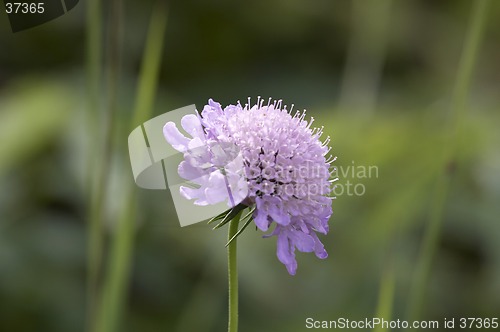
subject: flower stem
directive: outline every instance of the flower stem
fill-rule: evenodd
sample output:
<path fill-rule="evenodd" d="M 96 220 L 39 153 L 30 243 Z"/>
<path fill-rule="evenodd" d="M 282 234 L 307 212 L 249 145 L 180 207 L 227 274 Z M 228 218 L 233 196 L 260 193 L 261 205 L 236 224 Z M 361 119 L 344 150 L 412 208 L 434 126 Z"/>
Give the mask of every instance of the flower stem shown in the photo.
<path fill-rule="evenodd" d="M 99 159 L 99 153 L 95 147 L 99 145 L 99 139 L 98 135 L 89 135 L 91 141 L 89 145 L 89 155 L 87 165 L 87 172 L 85 181 L 88 185 L 88 201 L 92 206 L 88 219 L 88 235 L 87 254 L 88 260 L 87 264 L 88 268 L 87 283 L 87 304 L 86 331 L 90 331 L 95 323 L 98 287 L 98 279 L 103 243 L 101 225 L 96 215 L 96 202 L 92 198 L 97 189 L 93 187 L 94 173 L 97 169 L 98 164 L 94 161 Z M 87 73 L 87 103 L 88 101 L 87 119 L 89 131 L 96 128 L 99 122 L 98 119 L 101 109 L 100 96 L 101 87 L 102 55 L 102 33 L 101 0 L 87 0 L 86 35 L 87 53 L 86 57 L 87 65 L 86 69 Z"/>
<path fill-rule="evenodd" d="M 238 332 L 238 280 L 237 257 L 237 237 L 227 246 L 228 260 L 228 275 L 229 297 L 229 311 L 228 332 Z M 231 220 L 229 226 L 228 241 L 237 233 L 239 221 L 240 221 L 241 211 Z"/>
<path fill-rule="evenodd" d="M 474 3 L 470 21 L 461 56 L 452 98 L 452 109 L 451 120 L 448 124 L 446 141 L 441 162 L 442 170 L 453 161 L 457 153 L 459 136 L 467 101 L 467 97 L 484 27 L 488 11 L 489 0 L 479 0 Z M 408 320 L 415 320 L 419 319 L 424 301 L 425 291 L 432 265 L 434 255 L 440 235 L 446 201 L 448 195 L 451 178 L 450 172 L 446 172 L 438 177 L 430 217 L 420 250 L 420 254 L 410 295 L 408 313 Z"/>

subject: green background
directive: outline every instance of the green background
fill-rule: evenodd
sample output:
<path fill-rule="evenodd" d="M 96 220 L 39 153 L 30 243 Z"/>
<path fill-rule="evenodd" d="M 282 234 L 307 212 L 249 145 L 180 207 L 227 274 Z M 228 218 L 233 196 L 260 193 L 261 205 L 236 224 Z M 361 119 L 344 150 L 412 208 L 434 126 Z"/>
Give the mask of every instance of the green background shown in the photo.
<path fill-rule="evenodd" d="M 332 153 L 338 156 L 336 167 L 378 166 L 378 177 L 367 179 L 340 176 L 339 183 L 362 183 L 366 189 L 364 196 L 341 194 L 334 202 L 329 235 L 321 237 L 330 256 L 320 261 L 311 254 L 298 254 L 298 275 L 290 277 L 276 256 L 276 238 L 264 239 L 250 227 L 239 239 L 240 303 L 240 331 L 306 331 L 305 318 L 324 320 L 382 317 L 406 320 L 423 237 L 438 205 L 442 208 L 441 231 L 436 243 L 429 277 L 420 291 L 424 300 L 420 319 L 437 320 L 465 317 L 500 317 L 500 94 L 500 2 L 492 0 L 487 12 L 487 19 L 469 89 L 453 97 L 462 49 L 473 10 L 474 1 L 388 0 L 374 1 L 282 0 L 242 2 L 189 0 L 170 3 L 153 114 L 159 114 L 193 103 L 200 109 L 211 97 L 224 105 L 259 96 L 276 98 L 307 111 L 332 139 Z M 103 64 L 98 108 L 90 110 L 86 70 L 86 2 L 82 2 L 70 12 L 52 22 L 13 35 L 4 11 L 0 15 L 0 331 L 82 331 L 86 329 L 88 216 L 90 207 L 88 166 L 95 160 L 91 147 L 101 146 L 110 92 L 107 81 L 108 49 L 111 42 L 109 4 L 102 6 Z M 214 231 L 204 223 L 180 229 L 169 192 L 134 189 L 137 195 L 130 274 L 125 277 L 119 331 L 224 331 L 227 323 L 226 229 Z M 125 193 L 133 181 L 126 147 L 145 42 L 153 5 L 151 1 L 125 1 L 123 6 L 121 50 L 110 167 L 103 204 L 104 244 L 99 289 L 106 289 L 106 271 L 112 264 L 111 247 L 127 204 Z M 467 97 L 458 132 L 453 133 L 454 99 Z M 442 205 L 435 202 L 444 177 L 451 179 Z M 454 153 L 443 162 L 443 153 L 452 144 Z M 89 21 L 97 24 L 99 16 Z"/>

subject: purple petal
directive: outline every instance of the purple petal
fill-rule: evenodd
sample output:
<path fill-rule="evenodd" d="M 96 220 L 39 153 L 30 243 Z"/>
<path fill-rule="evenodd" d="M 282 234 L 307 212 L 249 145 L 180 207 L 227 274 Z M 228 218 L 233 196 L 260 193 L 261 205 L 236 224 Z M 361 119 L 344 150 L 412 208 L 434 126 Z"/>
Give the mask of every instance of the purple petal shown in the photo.
<path fill-rule="evenodd" d="M 317 236 L 315 232 L 311 232 L 311 235 L 314 240 L 315 243 L 314 250 L 316 256 L 321 259 L 324 259 L 328 257 L 328 253 L 327 252 L 324 248 L 324 246 L 321 242 Z"/>
<path fill-rule="evenodd" d="M 295 257 L 295 247 L 290 243 L 286 229 L 280 229 L 282 230 L 278 236 L 277 243 L 277 255 L 279 260 L 286 266 L 287 270 L 290 275 L 296 275 L 297 263 Z"/>
<path fill-rule="evenodd" d="M 288 236 L 292 245 L 294 245 L 299 251 L 304 252 L 310 252 L 314 251 L 315 246 L 315 242 L 312 236 L 304 233 L 301 231 L 293 229 L 295 228 L 290 228 L 288 231 Z"/>
<path fill-rule="evenodd" d="M 186 198 L 187 199 L 197 199 L 194 203 L 195 205 L 204 206 L 208 205 L 208 203 L 206 200 L 204 192 L 202 188 L 195 188 L 197 189 L 181 186 L 180 189 L 180 194 Z"/>
<path fill-rule="evenodd" d="M 257 209 L 254 213 L 253 218 L 254 216 L 254 221 L 256 225 L 259 229 L 263 231 L 267 231 L 269 227 L 268 215 L 267 214 L 265 211 Z"/>
<path fill-rule="evenodd" d="M 164 136 L 169 144 L 175 149 L 180 152 L 185 152 L 187 149 L 190 140 L 182 134 L 179 131 L 176 126 L 174 122 L 169 122 L 164 125 L 163 132 Z"/>
<path fill-rule="evenodd" d="M 289 239 L 286 231 L 282 231 L 278 236 L 277 241 L 277 256 L 280 261 L 284 264 L 287 265 L 295 262 L 295 255 L 293 251 L 292 250 L 293 246 L 290 245 Z"/>
<path fill-rule="evenodd" d="M 226 178 L 229 184 L 229 192 L 230 190 L 235 206 L 241 202 L 248 196 L 248 185 L 246 180 L 242 174 L 236 173 L 232 171 L 226 169 Z M 242 173 L 241 169 L 239 173 Z"/>
<path fill-rule="evenodd" d="M 286 267 L 289 274 L 293 276 L 294 275 L 296 274 L 297 266 L 297 262 L 295 261 L 289 264 L 286 264 Z"/>
<path fill-rule="evenodd" d="M 200 120 L 197 115 L 191 114 L 189 114 L 184 116 L 181 120 L 181 124 L 185 131 L 190 134 L 193 138 L 198 138 L 204 140 L 205 140 L 205 136 L 203 130 Z"/>
<path fill-rule="evenodd" d="M 210 98 L 208 102 L 208 105 L 218 111 L 222 112 L 222 108 L 220 103 L 214 101 L 214 100 Z"/>
<path fill-rule="evenodd" d="M 265 234 L 261 237 L 266 238 L 268 238 L 272 236 L 275 236 L 279 234 L 281 229 L 281 226 L 277 225 L 276 225 L 275 229 L 269 234 Z"/>
<path fill-rule="evenodd" d="M 275 222 L 283 226 L 288 226 L 290 223 L 291 219 L 288 213 L 283 210 L 282 205 L 283 204 L 272 204 L 269 208 L 269 214 Z"/>
<path fill-rule="evenodd" d="M 223 201 L 228 199 L 229 195 L 225 180 L 225 176 L 219 171 L 215 171 L 210 174 L 208 186 L 205 190 L 205 194 L 210 205 L 211 204 L 215 204 Z"/>
<path fill-rule="evenodd" d="M 187 180 L 194 180 L 202 176 L 207 174 L 207 172 L 202 170 L 202 169 L 195 167 L 193 165 L 186 161 L 182 161 L 179 165 L 178 170 L 178 174 L 183 178 Z"/>

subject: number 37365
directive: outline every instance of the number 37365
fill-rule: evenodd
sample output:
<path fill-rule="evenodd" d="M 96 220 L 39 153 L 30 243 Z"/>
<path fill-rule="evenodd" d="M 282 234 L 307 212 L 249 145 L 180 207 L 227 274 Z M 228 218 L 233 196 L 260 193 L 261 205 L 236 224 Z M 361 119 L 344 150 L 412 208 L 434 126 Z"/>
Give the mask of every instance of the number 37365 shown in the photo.
<path fill-rule="evenodd" d="M 6 8 L 6 13 L 9 14 L 13 13 L 16 14 L 20 13 L 25 14 L 39 14 L 44 13 L 44 4 L 43 2 L 35 3 L 28 3 L 17 2 L 13 3 L 7 3 L 5 4 Z"/>

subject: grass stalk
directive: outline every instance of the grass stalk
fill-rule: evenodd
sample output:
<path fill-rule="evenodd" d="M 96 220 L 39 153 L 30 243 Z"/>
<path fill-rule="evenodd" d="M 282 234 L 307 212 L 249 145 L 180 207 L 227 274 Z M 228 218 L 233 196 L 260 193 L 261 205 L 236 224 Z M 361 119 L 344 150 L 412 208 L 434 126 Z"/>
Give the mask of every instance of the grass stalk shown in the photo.
<path fill-rule="evenodd" d="M 137 201 L 136 192 L 132 182 L 126 188 L 121 213 L 117 222 L 117 229 L 112 239 L 111 251 L 109 259 L 110 263 L 105 277 L 102 304 L 97 332 L 109 332 L 118 331 L 119 323 L 126 298 L 126 288 L 129 278 L 132 261 Z M 132 122 L 130 128 L 134 127 L 148 119 L 152 114 L 154 101 L 156 94 L 167 19 L 167 10 L 163 1 L 159 0 L 154 7 L 144 52 Z"/>
<path fill-rule="evenodd" d="M 441 172 L 438 177 L 430 216 L 421 247 L 413 284 L 410 293 L 408 315 L 408 320 L 419 320 L 431 269 L 443 222 L 444 211 L 452 175 L 447 171 L 447 167 L 456 157 L 463 119 L 467 105 L 467 101 L 472 75 L 481 41 L 488 11 L 489 0 L 476 0 L 473 4 L 469 25 L 460 60 L 452 96 L 452 103 L 451 118 L 447 130 L 447 137 L 441 162 Z"/>
<path fill-rule="evenodd" d="M 393 306 L 396 281 L 396 277 L 395 268 L 392 260 L 390 260 L 386 269 L 385 269 L 381 279 L 380 284 L 379 296 L 376 313 L 375 317 L 383 319 L 390 321 L 392 317 Z M 381 325 L 379 325 L 374 328 L 374 332 L 384 332 L 390 329 Z"/>
<path fill-rule="evenodd" d="M 95 162 L 98 158 L 99 154 L 96 148 L 99 139 L 99 135 L 89 135 L 90 138 L 88 155 L 87 170 L 85 181 L 88 185 L 88 201 L 91 207 L 89 213 L 87 226 L 88 230 L 87 253 L 88 260 L 87 265 L 87 330 L 91 330 L 95 320 L 95 310 L 97 302 L 99 268 L 102 254 L 102 241 L 101 228 L 96 217 L 96 201 L 92 199 L 97 189 L 92 185 L 98 181 L 94 181 L 94 175 L 97 170 L 98 164 Z M 101 82 L 102 60 L 102 23 L 101 0 L 88 0 L 86 10 L 86 64 L 87 86 L 87 98 L 88 108 L 86 112 L 88 131 L 99 132 L 98 127 L 98 116 L 101 108 L 100 99 Z"/>
<path fill-rule="evenodd" d="M 96 150 L 90 156 L 97 159 L 92 179 L 89 220 L 89 274 L 88 278 L 89 288 L 88 316 L 89 321 L 87 327 L 89 331 L 97 331 L 99 323 L 99 314 L 101 295 L 99 284 L 103 257 L 104 239 L 104 230 L 105 202 L 108 189 L 112 156 L 114 151 L 113 144 L 116 128 L 116 117 L 118 106 L 118 96 L 119 74 L 121 63 L 120 53 L 122 28 L 121 24 L 121 0 L 114 0 L 111 5 L 109 24 L 108 47 L 106 54 L 107 62 L 107 102 L 105 116 L 105 126 L 103 135 L 96 134 L 97 139 L 92 138 L 91 148 Z M 97 54 L 92 54 L 93 71 L 100 67 Z M 89 4 L 93 10 L 92 15 L 98 12 L 100 16 L 100 2 Z M 98 34 L 102 26 L 98 23 L 96 27 L 89 27 L 93 34 Z M 98 103 L 100 90 L 93 90 L 92 94 Z M 98 128 L 99 118 L 98 113 L 94 119 L 94 128 Z M 98 81 L 99 73 L 91 72 L 91 76 Z M 93 36 L 93 42 L 100 42 L 100 37 Z M 95 17 L 89 17 L 89 24 L 93 24 Z M 100 130 L 92 130 L 97 133 Z M 101 147 L 100 151 L 96 147 Z M 94 112 L 98 111 L 97 107 Z"/>

